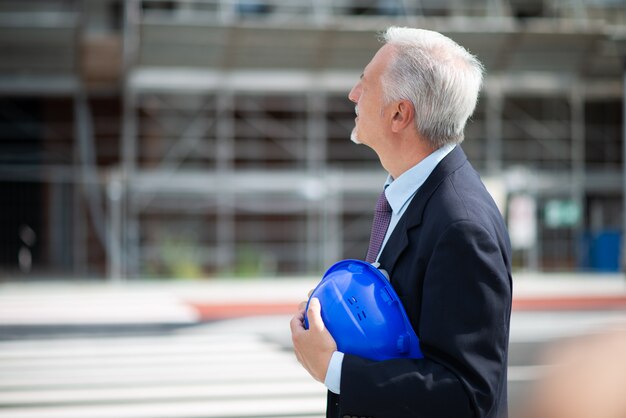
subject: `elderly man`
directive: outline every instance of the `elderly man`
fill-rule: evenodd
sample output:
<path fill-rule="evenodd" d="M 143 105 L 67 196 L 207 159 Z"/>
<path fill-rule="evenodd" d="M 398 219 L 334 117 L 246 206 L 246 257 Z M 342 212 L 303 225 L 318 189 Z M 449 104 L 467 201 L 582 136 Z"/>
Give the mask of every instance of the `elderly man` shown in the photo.
<path fill-rule="evenodd" d="M 501 214 L 459 145 L 464 138 L 464 126 L 474 110 L 482 82 L 482 67 L 476 58 L 450 39 L 438 33 L 425 30 L 391 27 L 383 35 L 384 44 L 375 55 L 349 94 L 349 99 L 355 103 L 356 118 L 351 140 L 372 148 L 389 175 L 378 203 L 366 261 L 374 263 L 387 272 L 419 338 L 424 358 L 373 361 L 338 351 L 334 340 L 321 320 L 319 300 L 312 299 L 307 313 L 310 329 L 303 328 L 304 303 L 291 321 L 292 338 L 297 358 L 313 378 L 325 383 L 329 390 L 327 416 L 332 418 L 348 416 L 386 418 L 418 417 L 446 418 L 482 417 L 499 418 L 507 416 L 507 359 L 511 302 L 510 243 Z"/>

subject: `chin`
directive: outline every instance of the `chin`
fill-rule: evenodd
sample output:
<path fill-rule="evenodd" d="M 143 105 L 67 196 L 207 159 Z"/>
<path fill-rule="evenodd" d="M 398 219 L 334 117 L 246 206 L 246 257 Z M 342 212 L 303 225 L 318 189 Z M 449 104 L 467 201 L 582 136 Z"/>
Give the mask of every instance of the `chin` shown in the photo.
<path fill-rule="evenodd" d="M 356 144 L 362 144 L 362 143 L 359 139 L 356 132 L 356 128 L 354 128 L 351 133 L 350 136 L 350 140 Z"/>

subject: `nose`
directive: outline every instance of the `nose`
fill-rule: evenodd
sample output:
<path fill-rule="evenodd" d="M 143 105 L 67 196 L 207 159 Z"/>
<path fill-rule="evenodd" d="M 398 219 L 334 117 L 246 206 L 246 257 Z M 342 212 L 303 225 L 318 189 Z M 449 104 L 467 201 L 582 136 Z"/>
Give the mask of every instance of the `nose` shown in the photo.
<path fill-rule="evenodd" d="M 357 103 L 361 93 L 361 90 L 360 81 L 355 84 L 351 90 L 348 95 L 349 100 L 355 103 Z"/>

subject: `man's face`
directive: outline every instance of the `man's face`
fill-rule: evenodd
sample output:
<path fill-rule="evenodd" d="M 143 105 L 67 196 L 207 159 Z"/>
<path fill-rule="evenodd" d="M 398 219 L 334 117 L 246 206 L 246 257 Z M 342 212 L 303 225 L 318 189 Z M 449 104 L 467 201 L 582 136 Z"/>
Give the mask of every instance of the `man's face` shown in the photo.
<path fill-rule="evenodd" d="M 355 103 L 355 112 L 357 116 L 355 119 L 355 126 L 351 134 L 351 139 L 356 143 L 362 143 L 369 146 L 374 149 L 377 142 L 385 139 L 385 109 L 383 99 L 383 91 L 381 78 L 388 64 L 392 58 L 393 50 L 389 45 L 384 45 L 376 54 L 365 68 L 363 73 L 360 79 L 351 90 L 348 96 L 351 101 Z"/>

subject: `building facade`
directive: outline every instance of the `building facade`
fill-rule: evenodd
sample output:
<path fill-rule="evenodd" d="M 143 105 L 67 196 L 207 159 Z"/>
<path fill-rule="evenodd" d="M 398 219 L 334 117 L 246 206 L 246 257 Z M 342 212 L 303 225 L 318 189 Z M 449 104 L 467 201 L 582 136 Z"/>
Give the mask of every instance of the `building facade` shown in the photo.
<path fill-rule="evenodd" d="M 0 67 L 0 188 L 2 192 L 0 270 L 3 277 L 50 275 L 85 277 L 191 277 L 317 274 L 339 259 L 365 256 L 373 204 L 386 177 L 372 151 L 349 141 L 355 110 L 346 95 L 379 45 L 376 33 L 391 25 L 412 26 L 441 31 L 477 55 L 488 71 L 476 113 L 466 128 L 465 151 L 488 185 L 508 222 L 515 250 L 514 267 L 535 270 L 620 270 L 621 235 L 624 227 L 623 115 L 626 8 L 623 0 L 565 1 L 542 0 L 342 1 L 305 0 L 103 1 L 60 1 L 4 2 L 0 4 L 0 45 L 4 58 Z"/>

